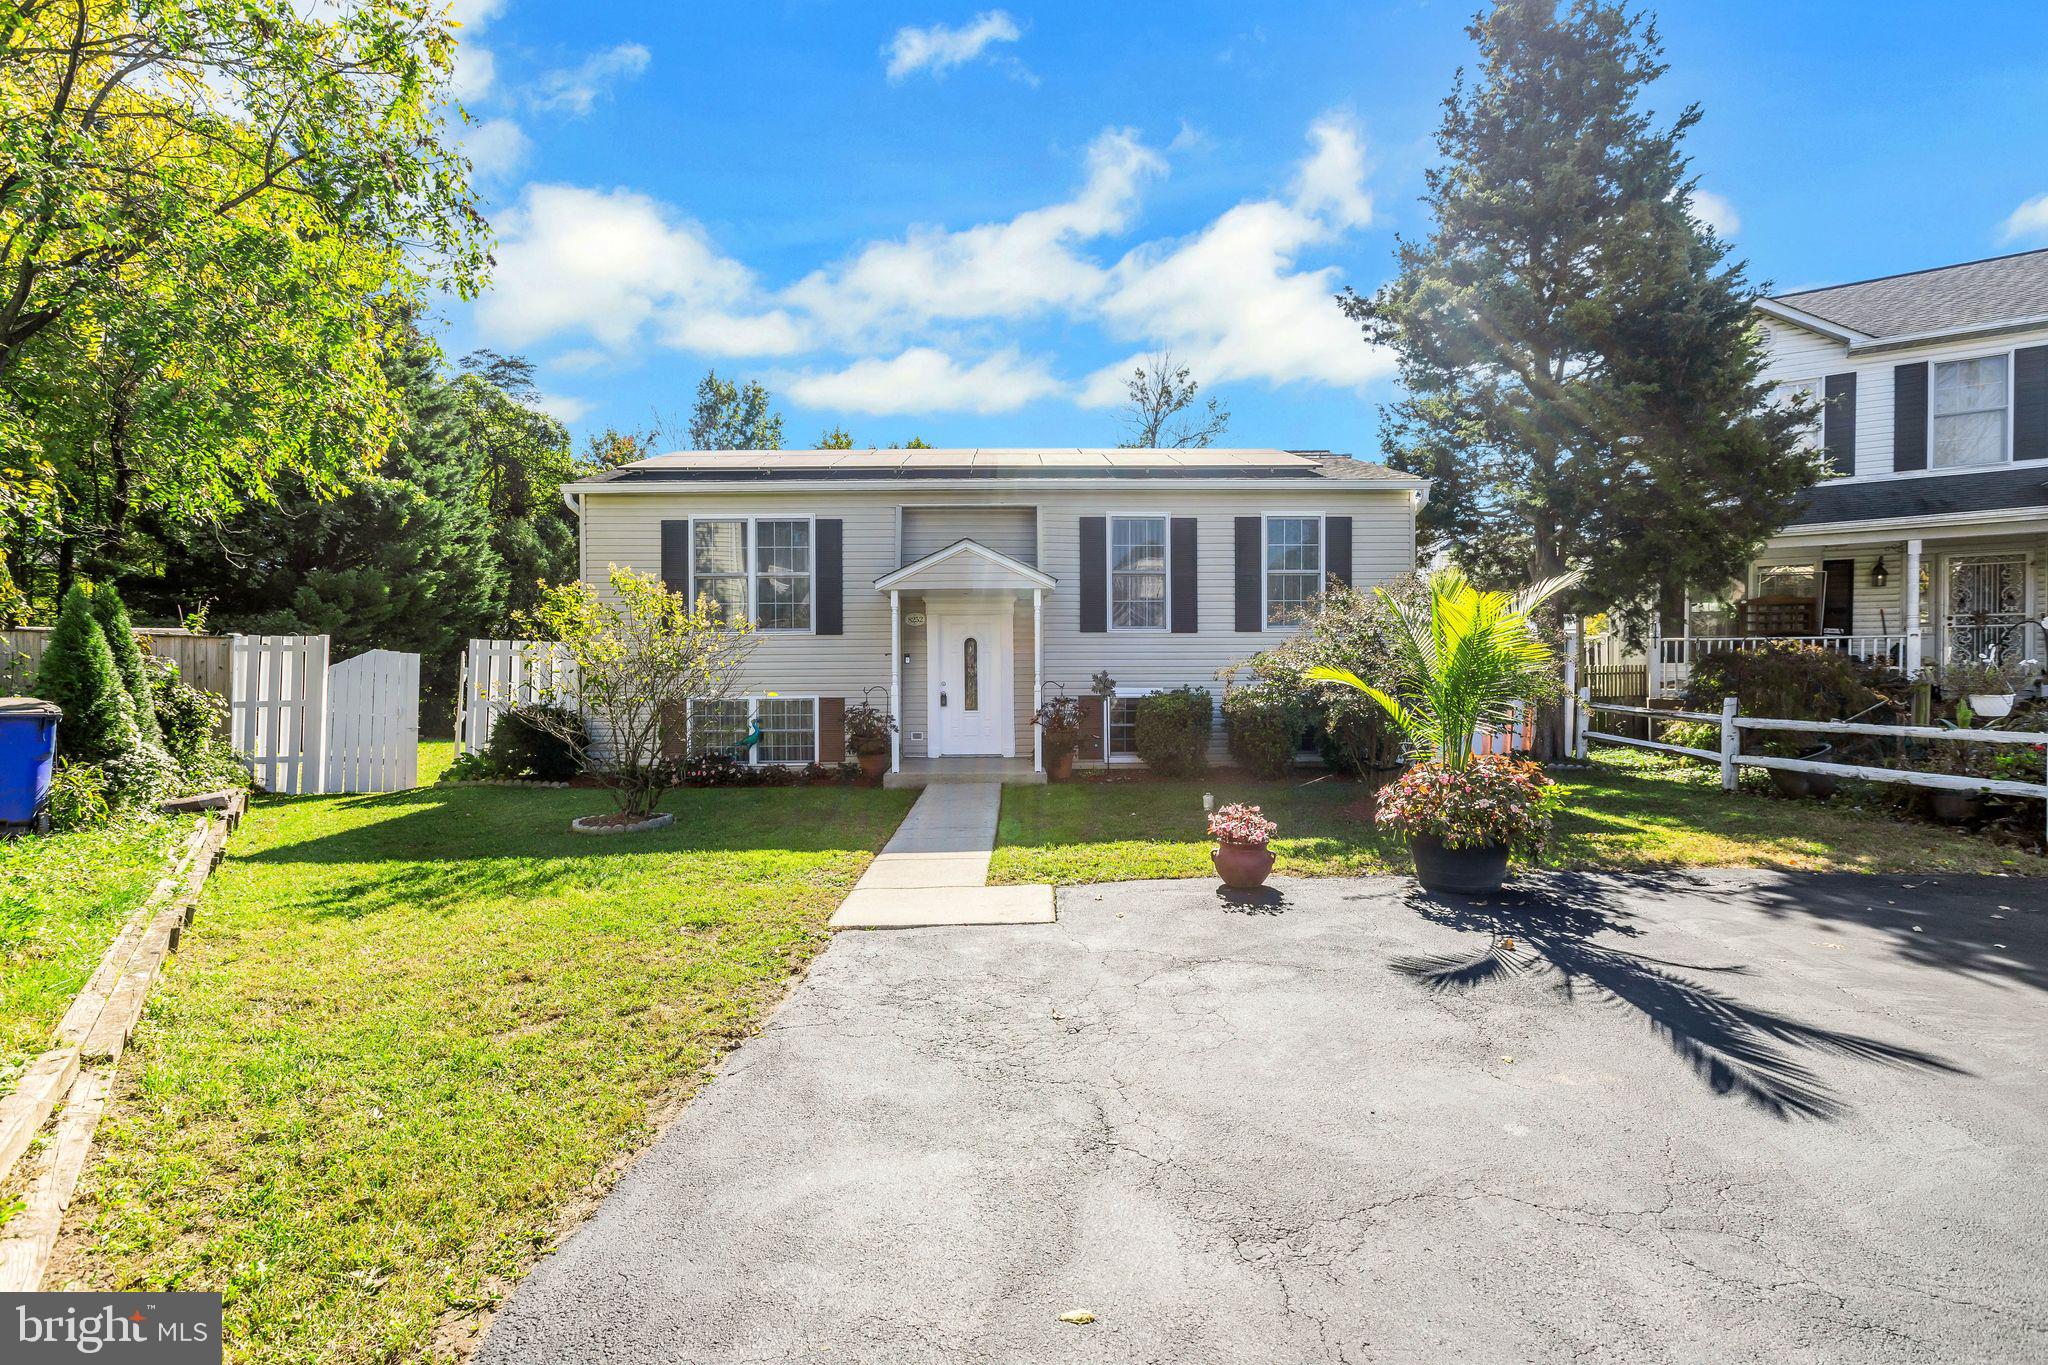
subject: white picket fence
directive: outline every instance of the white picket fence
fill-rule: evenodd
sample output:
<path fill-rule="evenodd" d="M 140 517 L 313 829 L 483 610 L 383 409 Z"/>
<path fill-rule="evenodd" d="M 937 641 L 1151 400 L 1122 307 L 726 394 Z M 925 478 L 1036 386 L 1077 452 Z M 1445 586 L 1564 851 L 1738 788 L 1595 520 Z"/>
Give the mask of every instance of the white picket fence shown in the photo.
<path fill-rule="evenodd" d="M 463 656 L 456 702 L 456 753 L 478 752 L 487 745 L 498 716 L 512 706 L 542 700 L 574 704 L 574 669 L 562 646 L 548 642 L 504 639 L 471 639 Z"/>
<path fill-rule="evenodd" d="M 230 707 L 232 742 L 264 789 L 284 794 L 389 792 L 416 785 L 419 705 L 419 655 L 376 650 L 330 667 L 328 636 L 233 636 L 231 642 Z"/>

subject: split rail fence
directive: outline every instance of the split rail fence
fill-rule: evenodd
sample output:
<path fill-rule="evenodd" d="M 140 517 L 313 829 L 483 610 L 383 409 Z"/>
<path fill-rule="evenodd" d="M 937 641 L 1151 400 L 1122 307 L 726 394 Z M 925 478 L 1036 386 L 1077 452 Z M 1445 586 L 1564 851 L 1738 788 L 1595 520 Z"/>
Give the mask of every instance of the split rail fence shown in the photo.
<path fill-rule="evenodd" d="M 1941 790 L 1999 795 L 2044 801 L 2044 821 L 2048 821 L 2048 775 L 2040 783 L 1740 752 L 1742 733 L 1788 733 L 2048 747 L 2048 733 L 1802 720 L 1741 716 L 1737 698 L 1725 698 L 1719 714 L 1603 703 L 1593 699 L 1588 688 L 1580 688 L 1570 721 L 1574 756 L 1583 759 L 1593 741 L 1680 755 L 1719 765 L 1723 789 L 1735 790 L 1740 766 L 1909 785 Z M 1718 728 L 1718 748 L 1710 750 L 1648 738 L 1639 738 L 1593 728 L 1595 714 L 1641 717 L 1646 727 L 1659 720 L 1710 723 Z"/>

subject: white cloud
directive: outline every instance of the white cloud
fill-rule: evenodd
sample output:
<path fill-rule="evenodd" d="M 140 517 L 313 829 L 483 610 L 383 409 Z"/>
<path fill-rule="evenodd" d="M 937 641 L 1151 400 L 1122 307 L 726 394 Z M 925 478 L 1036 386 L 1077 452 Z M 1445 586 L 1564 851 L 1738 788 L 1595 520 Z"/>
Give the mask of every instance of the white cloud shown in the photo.
<path fill-rule="evenodd" d="M 912 347 L 889 359 L 866 358 L 834 371 L 798 373 L 780 378 L 777 385 L 805 406 L 867 414 L 966 412 L 989 414 L 1010 411 L 1061 392 L 1063 387 L 1041 359 L 1024 357 L 1011 347 L 966 366 L 932 347 Z"/>
<path fill-rule="evenodd" d="M 2000 241 L 2006 243 L 2029 238 L 2048 237 L 2048 193 L 2042 193 L 2023 202 L 2006 219 L 2001 227 Z"/>
<path fill-rule="evenodd" d="M 507 118 L 491 118 L 468 125 L 461 132 L 462 149 L 470 159 L 476 176 L 481 180 L 505 180 L 524 166 L 532 151 L 531 140 L 516 122 Z"/>
<path fill-rule="evenodd" d="M 495 59 L 491 50 L 466 43 L 459 43 L 455 51 L 449 89 L 454 98 L 468 104 L 480 100 L 491 90 L 495 82 Z"/>
<path fill-rule="evenodd" d="M 899 29 L 881 52 L 887 58 L 886 73 L 890 81 L 899 81 L 920 70 L 928 70 L 935 76 L 978 57 L 995 42 L 1013 43 L 1021 39 L 1021 29 L 1006 11 L 994 10 L 977 15 L 970 23 L 957 28 L 938 23 L 924 28 L 908 26 Z"/>
<path fill-rule="evenodd" d="M 1300 270 L 1297 263 L 1306 248 L 1326 243 L 1371 221 L 1372 206 L 1364 187 L 1364 139 L 1351 121 L 1329 115 L 1310 128 L 1311 152 L 1298 167 L 1291 198 L 1251 201 L 1234 206 L 1202 229 L 1176 242 L 1143 244 L 1118 261 L 1099 311 L 1114 333 L 1145 342 L 1147 349 L 1094 372 L 1083 385 L 1080 401 L 1097 407 L 1120 403 L 1131 367 L 1154 349 L 1169 348 L 1207 384 L 1251 378 L 1274 384 L 1308 381 L 1353 388 L 1392 372 L 1393 360 L 1385 351 L 1368 346 L 1334 302 L 1340 275 L 1335 267 Z"/>
<path fill-rule="evenodd" d="M 1726 197 L 1710 191 L 1697 189 L 1691 195 L 1691 211 L 1694 218 L 1722 238 L 1730 238 L 1740 231 L 1742 221 L 1735 207 Z"/>
<path fill-rule="evenodd" d="M 574 424 L 588 414 L 592 406 L 588 401 L 569 396 L 542 392 L 534 394 L 531 400 L 532 405 L 565 424 Z"/>
<path fill-rule="evenodd" d="M 590 55 L 576 66 L 550 71 L 539 77 L 528 97 L 536 109 L 565 111 L 578 115 L 588 114 L 598 100 L 609 94 L 615 86 L 643 73 L 652 59 L 648 48 L 636 43 L 625 43 Z"/>
<path fill-rule="evenodd" d="M 1090 145 L 1086 182 L 1070 200 L 1021 213 L 1011 220 L 952 231 L 936 228 L 915 228 L 900 241 L 872 243 L 841 264 L 812 273 L 787 292 L 788 300 L 843 336 L 896 332 L 938 320 L 1014 319 L 1049 309 L 1084 305 L 1101 291 L 1106 279 L 1103 268 L 1077 251 L 1082 243 L 1126 230 L 1135 212 L 1144 182 L 1165 172 L 1165 160 L 1141 143 L 1133 130 L 1107 130 Z"/>
<path fill-rule="evenodd" d="M 500 344 L 519 347 L 558 334 L 580 334 L 615 352 L 633 347 L 651 325 L 665 334 L 688 333 L 699 314 L 731 315 L 734 328 L 768 332 L 773 327 L 742 316 L 757 290 L 751 271 L 716 248 L 701 228 L 650 197 L 623 189 L 604 191 L 558 184 L 528 185 L 518 207 L 500 216 L 497 276 L 503 285 L 478 303 L 478 320 L 487 335 Z"/>
<path fill-rule="evenodd" d="M 599 348 L 588 347 L 571 349 L 549 359 L 546 363 L 549 370 L 565 373 L 582 373 L 609 365 L 614 359 L 612 354 Z"/>

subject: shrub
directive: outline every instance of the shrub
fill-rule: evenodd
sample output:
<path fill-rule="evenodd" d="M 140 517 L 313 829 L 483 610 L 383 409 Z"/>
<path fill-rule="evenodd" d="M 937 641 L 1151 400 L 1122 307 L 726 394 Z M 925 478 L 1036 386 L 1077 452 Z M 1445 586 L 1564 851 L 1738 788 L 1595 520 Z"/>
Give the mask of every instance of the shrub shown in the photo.
<path fill-rule="evenodd" d="M 153 659 L 149 662 L 155 674 L 151 689 L 156 718 L 164 747 L 181 765 L 197 761 L 208 746 L 217 743 L 229 715 L 228 701 L 217 694 L 185 684 L 174 664 Z"/>
<path fill-rule="evenodd" d="M 109 803 L 119 811 L 147 807 L 179 792 L 182 786 L 179 766 L 160 744 L 137 744 L 128 751 L 105 760 L 99 766 Z"/>
<path fill-rule="evenodd" d="M 1434 760 L 1414 765 L 1378 794 L 1376 822 L 1407 837 L 1434 837 L 1447 848 L 1505 847 L 1515 855 L 1527 857 L 1540 853 L 1550 834 L 1558 793 L 1537 764 L 1513 756 L 1476 756 L 1458 769 Z"/>
<path fill-rule="evenodd" d="M 1749 650 L 1709 652 L 1694 663 L 1683 700 L 1687 709 L 1710 713 L 1719 712 L 1724 697 L 1735 696 L 1744 715 L 1804 720 L 1836 720 L 1863 713 L 1889 700 L 1882 687 L 1897 687 L 1900 681 L 1884 666 L 1860 662 L 1842 652 L 1812 645 L 1782 644 Z"/>
<path fill-rule="evenodd" d="M 1383 689 L 1394 682 L 1394 653 L 1390 635 L 1394 622 L 1391 604 L 1422 600 L 1423 580 L 1409 575 L 1373 591 L 1335 583 L 1308 603 L 1294 636 L 1248 662 L 1253 679 L 1294 697 L 1324 759 L 1334 769 L 1353 774 L 1398 766 L 1402 754 L 1399 735 L 1374 702 L 1351 688 L 1305 681 L 1304 672 L 1315 666 L 1343 669 Z"/>
<path fill-rule="evenodd" d="M 138 734 L 144 743 L 155 742 L 161 737 L 152 695 L 152 680 L 126 608 L 112 584 L 100 584 L 91 593 L 91 605 L 113 658 L 117 672 L 131 701 Z"/>
<path fill-rule="evenodd" d="M 97 827 L 106 824 L 112 816 L 112 807 L 107 798 L 105 777 L 97 765 L 74 763 L 59 765 L 53 776 L 48 807 L 52 829 L 66 831 Z"/>
<path fill-rule="evenodd" d="M 140 741 L 130 697 L 121 683 L 115 660 L 83 586 L 74 585 L 65 597 L 36 676 L 36 695 L 57 704 L 64 711 L 59 726 L 59 751 L 76 762 L 98 762 L 132 751 Z"/>
<path fill-rule="evenodd" d="M 1228 688 L 1222 702 L 1228 748 L 1234 762 L 1253 776 L 1273 779 L 1284 775 L 1298 749 L 1299 742 L 1309 723 L 1307 703 L 1301 693 L 1270 678 Z"/>
<path fill-rule="evenodd" d="M 1213 721 L 1214 699 L 1207 689 L 1189 685 L 1137 699 L 1134 743 L 1138 755 L 1152 771 L 1167 776 L 1194 775 L 1206 769 L 1209 740 Z"/>
<path fill-rule="evenodd" d="M 510 707 L 498 717 L 483 753 L 483 764 L 493 776 L 554 782 L 567 781 L 581 769 L 578 755 L 589 748 L 588 728 L 573 709 L 556 705 L 525 703 Z"/>

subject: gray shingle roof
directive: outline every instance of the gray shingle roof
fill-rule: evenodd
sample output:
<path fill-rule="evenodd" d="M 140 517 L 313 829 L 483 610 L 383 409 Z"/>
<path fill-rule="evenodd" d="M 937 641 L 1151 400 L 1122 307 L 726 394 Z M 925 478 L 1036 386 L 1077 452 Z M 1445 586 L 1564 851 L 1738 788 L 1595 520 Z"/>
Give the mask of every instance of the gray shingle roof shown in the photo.
<path fill-rule="evenodd" d="M 2048 248 L 2013 255 L 1775 296 L 1774 301 L 1873 337 L 1906 336 L 2048 316 Z"/>
<path fill-rule="evenodd" d="M 570 485 L 573 489 L 662 482 L 847 480 L 997 480 L 1043 478 L 1158 479 L 1239 479 L 1318 478 L 1351 482 L 1381 481 L 1414 484 L 1414 476 L 1333 452 L 1266 449 L 1135 450 L 1118 448 L 1014 449 L 959 448 L 939 449 L 843 451 L 800 450 L 680 452 L 652 457 Z"/>
<path fill-rule="evenodd" d="M 2048 508 L 2048 461 L 2023 461 L 2014 466 L 1977 473 L 1862 482 L 1824 482 L 1806 491 L 1788 529 L 1836 523 L 1923 517 L 1961 513 Z"/>

